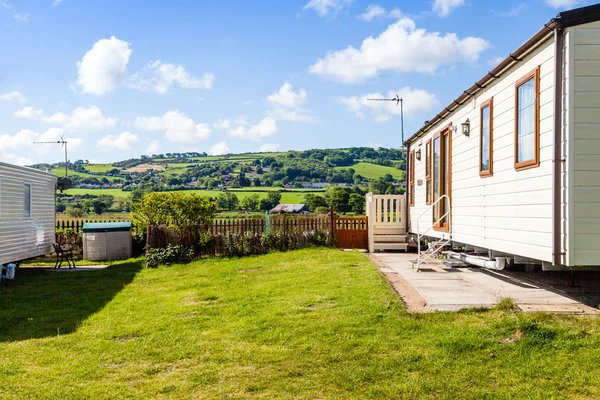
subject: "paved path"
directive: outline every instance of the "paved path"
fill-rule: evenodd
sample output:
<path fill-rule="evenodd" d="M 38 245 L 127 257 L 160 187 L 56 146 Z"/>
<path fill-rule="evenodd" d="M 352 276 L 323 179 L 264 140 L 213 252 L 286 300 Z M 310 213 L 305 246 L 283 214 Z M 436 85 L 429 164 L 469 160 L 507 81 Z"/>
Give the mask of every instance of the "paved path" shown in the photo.
<path fill-rule="evenodd" d="M 382 272 L 398 274 L 416 289 L 431 310 L 456 310 L 464 308 L 484 306 L 489 307 L 493 306 L 504 298 L 511 298 L 520 309 L 527 312 L 542 311 L 561 313 L 597 313 L 597 311 L 574 300 L 531 283 L 509 276 L 480 268 L 447 268 L 441 263 L 432 263 L 422 266 L 420 272 L 412 268 L 410 261 L 416 258 L 416 254 L 404 253 L 376 253 L 371 256 L 379 263 Z"/>

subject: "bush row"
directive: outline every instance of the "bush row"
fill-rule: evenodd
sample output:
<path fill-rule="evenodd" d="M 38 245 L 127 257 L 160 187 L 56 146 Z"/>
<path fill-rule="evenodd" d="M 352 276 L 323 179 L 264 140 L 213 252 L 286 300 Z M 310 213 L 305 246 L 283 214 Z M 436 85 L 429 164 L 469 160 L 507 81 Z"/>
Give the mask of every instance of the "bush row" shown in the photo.
<path fill-rule="evenodd" d="M 153 268 L 158 266 L 179 263 L 188 263 L 198 257 L 207 256 L 241 257 L 265 254 L 274 251 L 286 251 L 311 246 L 326 246 L 330 244 L 329 236 L 326 232 L 318 230 L 312 230 L 300 233 L 288 232 L 280 232 L 258 233 L 246 232 L 242 234 L 231 233 L 214 235 L 208 232 L 203 232 L 198 241 L 193 246 L 169 245 L 165 248 L 151 248 L 146 250 L 147 267 Z"/>

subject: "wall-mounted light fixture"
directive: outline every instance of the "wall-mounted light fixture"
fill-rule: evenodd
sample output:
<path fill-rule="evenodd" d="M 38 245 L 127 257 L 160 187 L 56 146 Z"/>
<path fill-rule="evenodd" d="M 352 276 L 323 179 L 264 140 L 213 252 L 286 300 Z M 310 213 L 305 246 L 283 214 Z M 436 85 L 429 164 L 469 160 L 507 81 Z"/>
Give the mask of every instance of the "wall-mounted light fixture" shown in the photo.
<path fill-rule="evenodd" d="M 420 161 L 421 161 L 421 150 L 420 148 L 416 151 L 415 155 L 417 160 Z"/>
<path fill-rule="evenodd" d="M 462 130 L 463 135 L 469 137 L 470 135 L 470 120 L 468 119 L 463 123 L 461 124 Z"/>

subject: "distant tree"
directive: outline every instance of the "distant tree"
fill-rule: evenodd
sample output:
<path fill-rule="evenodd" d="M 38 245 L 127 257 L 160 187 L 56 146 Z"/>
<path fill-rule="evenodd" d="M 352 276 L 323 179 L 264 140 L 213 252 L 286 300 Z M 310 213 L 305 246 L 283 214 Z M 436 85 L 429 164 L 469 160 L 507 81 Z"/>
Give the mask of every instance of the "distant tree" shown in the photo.
<path fill-rule="evenodd" d="M 341 212 L 345 212 L 349 211 L 348 200 L 349 202 L 349 193 L 344 188 L 336 187 L 332 187 L 327 191 L 329 205 L 333 205 L 335 210 Z"/>
<path fill-rule="evenodd" d="M 249 195 L 242 199 L 241 203 L 241 207 L 246 210 L 251 211 L 253 211 L 258 210 L 260 202 L 260 196 L 256 193 L 252 193 L 254 194 Z"/>
<path fill-rule="evenodd" d="M 65 211 L 66 209 L 66 205 L 62 203 L 57 201 L 56 204 L 55 210 L 57 213 L 61 213 Z"/>
<path fill-rule="evenodd" d="M 280 204 L 281 199 L 282 195 L 280 191 L 269 191 L 267 194 L 267 198 L 270 202 L 272 206 L 272 208 Z"/>
<path fill-rule="evenodd" d="M 265 157 L 262 161 L 262 166 L 265 167 L 269 167 L 274 163 L 276 163 L 276 159 L 270 156 L 269 157 Z"/>
<path fill-rule="evenodd" d="M 86 214 L 85 210 L 83 208 L 75 207 L 68 207 L 65 212 L 65 214 L 71 217 L 76 218 L 81 218 L 85 216 Z"/>
<path fill-rule="evenodd" d="M 254 178 L 253 181 L 254 186 L 256 187 L 260 187 L 262 186 L 261 181 L 259 178 Z"/>
<path fill-rule="evenodd" d="M 348 205 L 352 211 L 358 214 L 360 214 L 364 213 L 365 208 L 366 204 L 366 201 L 364 196 L 356 193 L 351 193 L 349 197 Z"/>
<path fill-rule="evenodd" d="M 259 205 L 259 209 L 263 211 L 268 211 L 272 209 L 273 208 L 271 203 L 268 198 L 264 198 L 260 200 Z"/>
<path fill-rule="evenodd" d="M 232 211 L 238 209 L 239 199 L 235 194 L 230 192 L 222 193 L 217 197 L 217 204 L 220 209 L 224 209 Z"/>
<path fill-rule="evenodd" d="M 327 208 L 328 206 L 326 199 L 322 196 L 308 193 L 310 194 L 305 195 L 305 202 L 309 210 L 314 212 L 317 208 L 322 207 Z"/>

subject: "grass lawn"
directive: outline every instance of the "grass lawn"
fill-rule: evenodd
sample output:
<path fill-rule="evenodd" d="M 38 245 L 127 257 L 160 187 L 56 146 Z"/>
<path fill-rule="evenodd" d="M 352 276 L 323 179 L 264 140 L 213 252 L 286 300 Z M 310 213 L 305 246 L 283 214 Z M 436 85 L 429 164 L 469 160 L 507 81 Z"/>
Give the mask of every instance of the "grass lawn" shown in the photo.
<path fill-rule="evenodd" d="M 345 167 L 334 167 L 337 169 L 346 169 L 353 168 L 357 174 L 369 179 L 376 179 L 382 177 L 386 174 L 391 174 L 395 178 L 399 179 L 403 179 L 404 175 L 404 171 L 402 171 L 396 168 L 374 164 L 364 162 L 360 162 L 351 166 Z"/>
<path fill-rule="evenodd" d="M 456 313 L 408 314 L 385 279 L 363 253 L 313 249 L 241 259 L 215 259 L 155 269 L 143 269 L 139 260 L 116 263 L 103 271 L 68 273 L 18 271 L 15 284 L 0 287 L 0 397 L 11 399 L 38 398 L 55 399 L 178 398 L 346 399 L 369 398 L 504 399 L 599 398 L 600 319 L 538 314 L 527 316 L 508 310 L 472 310 Z M 498 344 L 501 339 L 521 336 L 514 344 Z"/>

